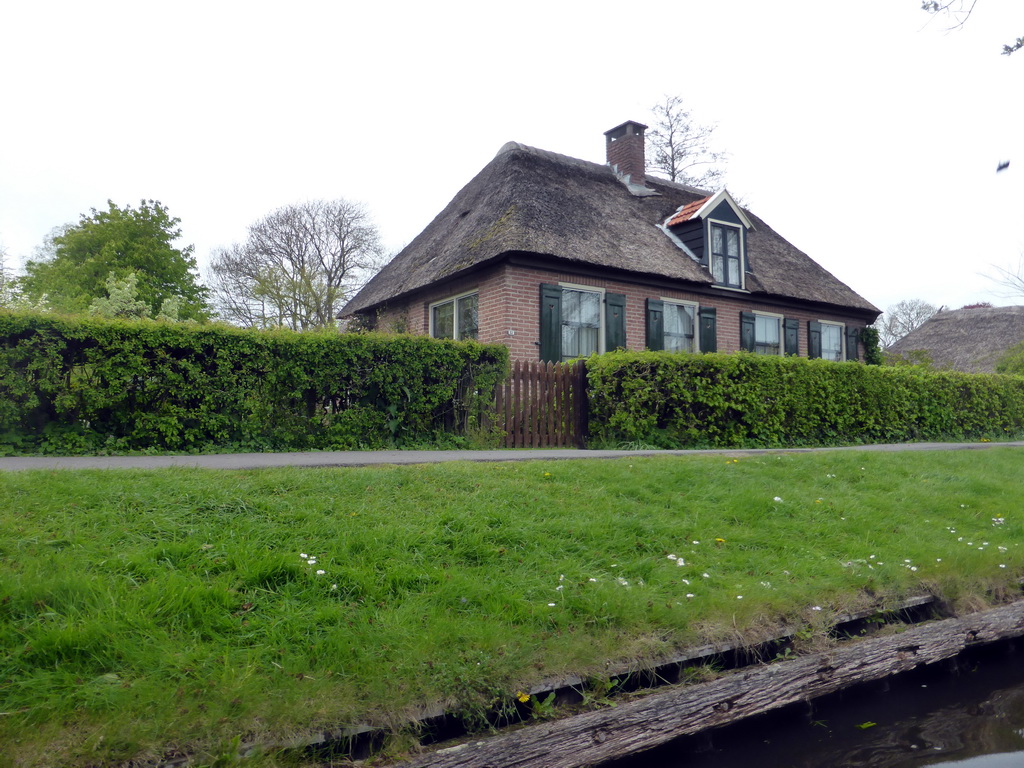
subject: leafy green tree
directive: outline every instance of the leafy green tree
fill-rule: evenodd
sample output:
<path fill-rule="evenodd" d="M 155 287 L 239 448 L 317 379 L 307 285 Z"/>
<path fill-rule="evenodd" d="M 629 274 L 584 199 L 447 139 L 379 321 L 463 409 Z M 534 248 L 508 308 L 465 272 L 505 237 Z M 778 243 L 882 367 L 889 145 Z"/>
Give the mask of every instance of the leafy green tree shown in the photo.
<path fill-rule="evenodd" d="M 111 272 L 106 281 L 107 297 L 93 299 L 88 312 L 93 315 L 111 318 L 132 319 L 151 318 L 152 309 L 143 301 L 138 300 L 138 274 L 132 270 L 122 281 Z M 178 321 L 180 312 L 180 296 L 173 296 L 164 300 L 155 320 Z"/>
<path fill-rule="evenodd" d="M 81 215 L 79 223 L 56 229 L 39 253 L 39 258 L 29 261 L 21 285 L 26 298 L 37 300 L 45 296 L 53 310 L 71 313 L 86 313 L 94 300 L 108 297 L 107 282 L 110 277 L 123 281 L 134 271 L 136 278 L 137 300 L 145 303 L 151 314 L 155 314 L 167 299 L 178 296 L 181 319 L 208 319 L 207 289 L 198 282 L 193 246 L 175 247 L 174 242 L 180 238 L 180 219 L 171 216 L 159 201 L 143 200 L 137 208 L 119 206 L 108 200 L 108 210 L 92 209 L 89 215 Z"/>

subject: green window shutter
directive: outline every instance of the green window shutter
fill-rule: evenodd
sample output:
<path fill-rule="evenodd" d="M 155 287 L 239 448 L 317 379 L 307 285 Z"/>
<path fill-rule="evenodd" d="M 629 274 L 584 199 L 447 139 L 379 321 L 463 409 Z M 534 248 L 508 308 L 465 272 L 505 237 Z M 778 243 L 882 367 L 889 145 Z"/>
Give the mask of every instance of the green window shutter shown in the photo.
<path fill-rule="evenodd" d="M 808 358 L 821 358 L 821 326 L 819 322 L 815 321 L 808 321 Z"/>
<path fill-rule="evenodd" d="M 626 299 L 624 294 L 606 293 L 605 298 L 606 321 L 605 334 L 605 350 L 626 349 L 625 305 Z"/>
<path fill-rule="evenodd" d="M 562 290 L 560 286 L 552 284 L 541 284 L 540 291 L 540 361 L 545 362 L 559 362 L 561 358 L 561 300 Z"/>
<path fill-rule="evenodd" d="M 699 310 L 699 343 L 701 352 L 717 352 L 717 332 L 716 309 L 712 307 L 701 307 Z"/>
<path fill-rule="evenodd" d="M 754 312 L 740 312 L 740 349 L 751 352 L 755 352 L 755 341 L 756 335 L 755 331 L 756 323 Z"/>
<path fill-rule="evenodd" d="M 651 350 L 664 350 L 664 301 L 647 298 L 646 303 L 646 347 Z"/>
<path fill-rule="evenodd" d="M 855 361 L 860 360 L 859 347 L 860 329 L 855 327 L 846 326 L 846 360 Z"/>
<path fill-rule="evenodd" d="M 799 321 L 795 318 L 784 318 L 784 355 L 799 355 Z"/>

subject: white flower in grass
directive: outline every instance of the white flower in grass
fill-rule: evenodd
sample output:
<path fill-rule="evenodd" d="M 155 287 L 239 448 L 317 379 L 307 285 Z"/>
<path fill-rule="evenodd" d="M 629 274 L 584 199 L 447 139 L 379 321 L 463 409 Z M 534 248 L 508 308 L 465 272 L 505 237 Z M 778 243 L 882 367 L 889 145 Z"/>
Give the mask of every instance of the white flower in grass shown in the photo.
<path fill-rule="evenodd" d="M 783 502 L 783 499 L 779 496 L 775 496 L 773 500 L 776 502 Z"/>
<path fill-rule="evenodd" d="M 300 553 L 300 557 L 303 559 L 307 559 L 308 557 L 309 556 L 305 553 Z"/>
<path fill-rule="evenodd" d="M 555 607 L 556 605 L 556 603 L 552 602 L 547 604 L 549 605 L 547 606 L 551 607 Z"/>
<path fill-rule="evenodd" d="M 678 560 L 678 557 L 676 555 L 672 554 L 668 554 L 666 559 L 675 560 L 673 561 Z"/>
<path fill-rule="evenodd" d="M 706 572 L 702 574 L 703 579 L 704 578 L 710 578 L 710 575 Z"/>
<path fill-rule="evenodd" d="M 919 569 L 915 566 L 911 566 L 910 569 L 913 572 L 915 572 Z"/>
<path fill-rule="evenodd" d="M 736 599 L 741 600 L 743 599 L 743 596 L 741 595 L 737 595 Z"/>
<path fill-rule="evenodd" d="M 690 599 L 694 597 L 694 594 L 690 593 L 686 593 L 686 598 Z"/>
<path fill-rule="evenodd" d="M 560 574 L 558 581 L 560 582 L 564 581 L 565 576 L 563 575 L 565 574 Z"/>
<path fill-rule="evenodd" d="M 693 543 L 691 544 L 695 545 L 699 545 L 700 543 L 699 541 L 695 540 L 691 542 Z"/>
<path fill-rule="evenodd" d="M 592 583 L 596 583 L 598 579 L 594 578 L 589 578 L 588 581 Z"/>
<path fill-rule="evenodd" d="M 681 567 L 686 565 L 685 564 L 685 560 L 683 558 L 679 558 L 677 561 L 677 566 Z"/>
<path fill-rule="evenodd" d="M 690 585 L 690 581 L 687 579 L 681 579 L 681 582 L 687 585 Z"/>
<path fill-rule="evenodd" d="M 310 565 L 315 565 L 317 561 L 315 558 L 311 558 L 307 560 L 307 563 Z"/>
<path fill-rule="evenodd" d="M 1004 569 L 1007 567 L 1005 564 L 1001 564 L 1000 563 L 999 568 Z"/>
<path fill-rule="evenodd" d="M 936 558 L 936 562 L 942 562 L 942 558 Z"/>
<path fill-rule="evenodd" d="M 323 575 L 326 573 L 325 570 L 321 569 L 318 569 L 316 572 L 317 575 Z"/>
<path fill-rule="evenodd" d="M 556 587 L 556 591 L 560 591 L 563 590 L 563 584 L 562 586 L 561 584 Z"/>
<path fill-rule="evenodd" d="M 822 610 L 821 606 L 814 606 L 810 609 L 813 611 L 820 611 Z"/>
<path fill-rule="evenodd" d="M 616 579 L 618 583 L 623 586 L 629 586 L 629 581 L 624 578 L 620 577 Z"/>
<path fill-rule="evenodd" d="M 337 584 L 332 584 L 330 588 L 332 592 L 337 590 Z"/>

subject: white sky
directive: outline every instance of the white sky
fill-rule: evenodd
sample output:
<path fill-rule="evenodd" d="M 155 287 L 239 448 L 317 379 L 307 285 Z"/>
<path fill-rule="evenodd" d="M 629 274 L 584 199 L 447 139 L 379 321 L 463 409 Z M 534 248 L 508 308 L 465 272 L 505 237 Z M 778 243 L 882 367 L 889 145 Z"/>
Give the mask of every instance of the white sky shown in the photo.
<path fill-rule="evenodd" d="M 396 250 L 413 238 L 509 139 L 592 161 L 604 162 L 604 131 L 628 119 L 650 122 L 649 108 L 665 94 L 681 95 L 701 122 L 716 123 L 715 145 L 730 152 L 728 187 L 772 227 L 880 308 L 911 297 L 954 308 L 971 302 L 1024 303 L 997 297 L 983 275 L 994 265 L 1015 268 L 1024 248 L 1024 52 L 1002 57 L 1001 46 L 1024 34 L 1024 1 L 980 0 L 964 29 L 947 33 L 947 19 L 929 20 L 917 0 L 865 0 L 849 3 L 819 0 L 710 0 L 455 2 L 254 1 L 36 0 L 4 3 L 0 11 L 0 238 L 16 268 L 55 227 L 111 200 L 123 206 L 158 198 L 182 221 L 183 244 L 193 243 L 202 267 L 213 248 L 244 239 L 247 225 L 281 205 L 309 199 L 343 197 L 367 204 L 388 246 Z M 995 173 L 1001 160 L 1013 160 L 1007 172 Z"/>

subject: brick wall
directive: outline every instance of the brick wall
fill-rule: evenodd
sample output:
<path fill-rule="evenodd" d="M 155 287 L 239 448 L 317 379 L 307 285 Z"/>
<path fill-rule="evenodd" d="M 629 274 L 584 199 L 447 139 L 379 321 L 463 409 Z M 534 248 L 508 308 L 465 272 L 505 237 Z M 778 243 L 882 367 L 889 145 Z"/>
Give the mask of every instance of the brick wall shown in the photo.
<path fill-rule="evenodd" d="M 429 328 L 428 308 L 431 303 L 472 290 L 479 292 L 479 341 L 487 343 L 501 343 L 509 348 L 512 359 L 539 360 L 540 283 L 564 283 L 599 288 L 626 295 L 626 323 L 627 349 L 644 350 L 646 341 L 645 318 L 646 298 L 667 298 L 695 302 L 701 306 L 716 308 L 718 352 L 731 352 L 740 349 L 740 311 L 762 311 L 797 319 L 800 325 L 799 340 L 801 357 L 807 355 L 807 321 L 818 320 L 845 323 L 860 327 L 865 324 L 857 316 L 788 308 L 784 305 L 754 299 L 746 294 L 728 291 L 713 291 L 713 295 L 670 289 L 657 285 L 580 275 L 570 272 L 504 263 L 472 278 L 453 281 L 438 289 L 421 294 L 406 304 L 390 307 L 378 314 L 378 329 L 385 330 L 398 318 L 404 318 L 405 326 L 410 333 L 425 334 Z M 862 346 L 857 355 L 863 356 Z"/>

